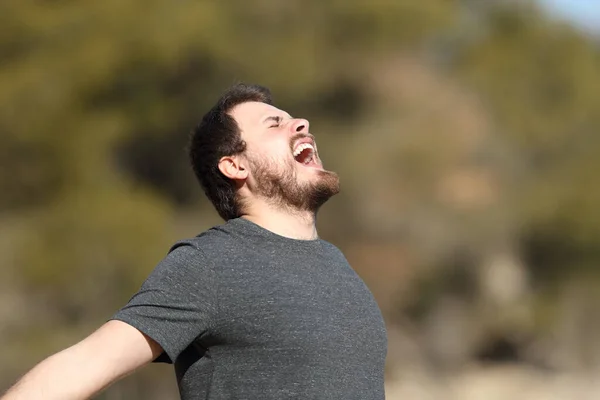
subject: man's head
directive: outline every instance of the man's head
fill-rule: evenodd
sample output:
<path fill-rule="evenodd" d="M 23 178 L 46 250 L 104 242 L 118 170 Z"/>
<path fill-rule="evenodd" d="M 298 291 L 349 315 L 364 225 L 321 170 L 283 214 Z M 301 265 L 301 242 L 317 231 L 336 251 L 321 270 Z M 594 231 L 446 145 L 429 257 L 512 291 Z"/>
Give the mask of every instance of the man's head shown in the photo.
<path fill-rule="evenodd" d="M 324 202 L 339 191 L 339 181 L 336 174 L 323 169 L 313 137 L 309 132 L 309 124 L 307 120 L 294 118 L 273 106 L 269 90 L 260 86 L 239 84 L 229 89 L 203 118 L 193 133 L 190 145 L 190 157 L 194 171 L 207 196 L 214 205 L 220 216 L 226 220 L 243 215 L 244 209 L 256 201 L 265 201 L 274 206 L 287 209 L 291 212 L 304 211 L 316 212 Z"/>

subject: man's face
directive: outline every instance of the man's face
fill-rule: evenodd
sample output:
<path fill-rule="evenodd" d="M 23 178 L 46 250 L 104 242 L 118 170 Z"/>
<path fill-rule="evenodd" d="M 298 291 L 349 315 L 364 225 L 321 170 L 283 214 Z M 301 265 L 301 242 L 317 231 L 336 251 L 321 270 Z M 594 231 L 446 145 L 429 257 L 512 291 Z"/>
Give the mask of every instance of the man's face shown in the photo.
<path fill-rule="evenodd" d="M 245 156 L 250 169 L 247 184 L 251 192 L 281 206 L 293 208 L 300 211 L 317 211 L 319 207 L 333 195 L 339 192 L 339 179 L 336 173 L 324 169 L 318 154 L 314 138 L 309 132 L 309 124 L 306 120 L 293 118 L 287 113 L 268 104 L 257 102 L 247 102 L 234 107 L 230 114 L 236 121 L 241 131 L 241 136 L 247 145 Z"/>

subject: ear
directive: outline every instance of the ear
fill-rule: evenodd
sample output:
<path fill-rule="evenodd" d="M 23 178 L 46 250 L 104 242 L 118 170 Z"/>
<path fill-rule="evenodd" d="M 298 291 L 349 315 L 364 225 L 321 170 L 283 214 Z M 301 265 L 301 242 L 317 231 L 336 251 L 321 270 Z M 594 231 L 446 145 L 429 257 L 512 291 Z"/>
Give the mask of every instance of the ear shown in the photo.
<path fill-rule="evenodd" d="M 241 162 L 242 161 L 239 157 L 235 156 L 226 156 L 219 159 L 218 167 L 222 174 L 228 178 L 237 181 L 245 180 L 248 176 L 248 171 Z"/>

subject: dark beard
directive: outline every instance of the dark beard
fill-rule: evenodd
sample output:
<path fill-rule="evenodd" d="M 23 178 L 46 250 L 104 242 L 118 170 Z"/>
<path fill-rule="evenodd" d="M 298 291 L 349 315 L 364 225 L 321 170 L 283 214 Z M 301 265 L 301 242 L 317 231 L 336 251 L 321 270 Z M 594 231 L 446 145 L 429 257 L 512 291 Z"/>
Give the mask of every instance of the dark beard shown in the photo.
<path fill-rule="evenodd" d="M 339 192 L 339 179 L 336 173 L 329 171 L 317 171 L 319 179 L 314 182 L 299 183 L 295 171 L 294 166 L 289 164 L 285 168 L 274 168 L 269 162 L 253 160 L 253 174 L 258 184 L 258 194 L 277 206 L 301 212 L 306 211 L 316 213 L 323 204 L 331 197 Z"/>

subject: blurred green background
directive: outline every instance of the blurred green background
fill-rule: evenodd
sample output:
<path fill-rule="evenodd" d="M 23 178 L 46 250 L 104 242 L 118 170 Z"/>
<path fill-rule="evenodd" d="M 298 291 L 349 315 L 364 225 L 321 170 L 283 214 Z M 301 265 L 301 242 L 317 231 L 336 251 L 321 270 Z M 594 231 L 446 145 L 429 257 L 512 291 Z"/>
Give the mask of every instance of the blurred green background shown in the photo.
<path fill-rule="evenodd" d="M 195 235 L 220 221 L 193 178 L 184 149 L 190 131 L 225 88 L 239 80 L 271 87 L 277 106 L 309 120 L 327 168 L 340 173 L 343 191 L 324 207 L 318 220 L 321 236 L 339 246 L 374 293 L 386 318 L 389 336 L 387 391 L 389 399 L 600 399 L 600 384 L 591 378 L 600 370 L 600 193 L 596 168 L 600 168 L 600 51 L 598 36 L 567 23 L 530 1 L 456 0 L 376 0 L 136 1 L 8 0 L 0 2 L 0 379 L 2 391 L 41 359 L 83 338 L 124 305 L 175 240 Z M 108 389 L 100 399 L 177 399 L 175 379 L 169 366 L 151 366 Z"/>

